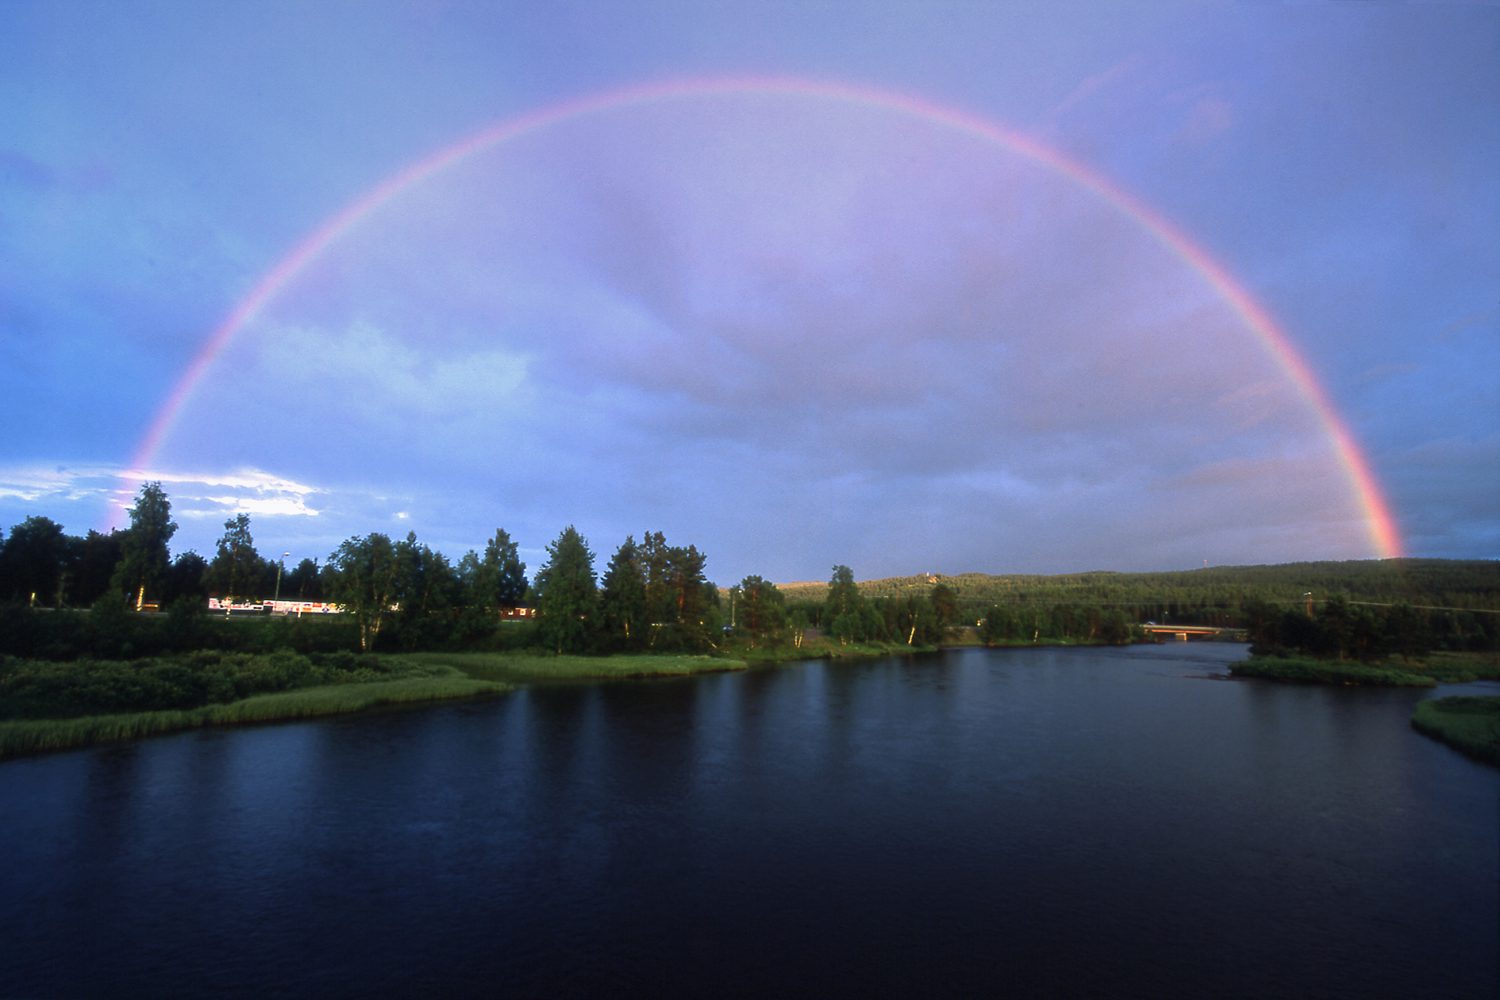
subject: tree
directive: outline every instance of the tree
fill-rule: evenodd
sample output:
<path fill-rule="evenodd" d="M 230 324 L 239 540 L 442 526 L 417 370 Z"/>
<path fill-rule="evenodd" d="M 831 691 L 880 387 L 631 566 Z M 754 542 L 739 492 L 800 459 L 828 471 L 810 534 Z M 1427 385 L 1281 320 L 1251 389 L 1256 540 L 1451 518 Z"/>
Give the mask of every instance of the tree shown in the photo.
<path fill-rule="evenodd" d="M 939 581 L 933 587 L 929 595 L 929 600 L 939 629 L 945 629 L 954 625 L 958 622 L 958 604 L 957 593 L 945 583 Z"/>
<path fill-rule="evenodd" d="M 395 548 L 387 535 L 377 533 L 366 536 L 354 536 L 346 540 L 328 559 L 324 572 L 326 589 L 331 599 L 353 614 L 357 625 L 361 651 L 368 651 L 372 648 L 396 598 L 398 579 L 398 567 Z"/>
<path fill-rule="evenodd" d="M 210 592 L 224 598 L 245 597 L 253 598 L 263 596 L 259 593 L 264 561 L 255 549 L 251 532 L 249 514 L 240 513 L 224 522 L 224 533 L 218 541 L 216 554 L 209 566 L 207 581 Z"/>
<path fill-rule="evenodd" d="M 503 529 L 497 529 L 495 536 L 487 543 L 482 566 L 493 566 L 495 575 L 494 605 L 503 609 L 512 609 L 519 606 L 525 599 L 527 589 L 526 566 L 519 558 L 518 546 Z"/>
<path fill-rule="evenodd" d="M 394 547 L 397 570 L 393 599 L 397 606 L 393 614 L 397 641 L 403 648 L 412 649 L 433 644 L 446 638 L 444 615 L 456 602 L 459 589 L 459 580 L 445 556 L 418 542 L 413 531 Z"/>
<path fill-rule="evenodd" d="M 693 546 L 681 547 L 668 545 L 661 532 L 647 532 L 640 548 L 639 560 L 645 577 L 646 617 L 651 629 L 647 645 L 659 649 L 703 649 L 712 645 L 710 636 L 717 607 L 717 589 L 707 582 L 704 572 L 707 558 Z"/>
<path fill-rule="evenodd" d="M 169 542 L 178 527 L 170 518 L 171 505 L 159 482 L 149 482 L 143 485 L 129 514 L 131 523 L 123 537 L 121 558 L 111 583 L 117 590 L 130 592 L 138 611 L 144 603 L 146 596 L 160 593 L 170 566 Z"/>
<path fill-rule="evenodd" d="M 201 608 L 206 607 L 208 573 L 210 564 L 194 551 L 190 550 L 181 554 L 174 559 L 169 572 L 164 598 L 168 605 L 180 600 L 192 602 Z"/>
<path fill-rule="evenodd" d="M 843 644 L 864 639 L 863 601 L 850 568 L 843 565 L 835 565 L 824 604 L 823 620 L 828 623 L 829 632 Z"/>
<path fill-rule="evenodd" d="M 748 635 L 751 646 L 777 643 L 785 635 L 787 628 L 787 617 L 784 597 L 775 585 L 758 576 L 746 576 L 736 590 L 736 628 L 742 630 Z"/>
<path fill-rule="evenodd" d="M 70 537 L 68 541 L 66 599 L 74 607 L 90 607 L 111 590 L 111 581 L 123 556 L 123 532 L 115 529 L 105 535 L 91 529 L 83 539 Z"/>
<path fill-rule="evenodd" d="M 294 597 L 298 600 L 317 601 L 322 600 L 323 592 L 320 580 L 320 572 L 317 560 L 310 558 L 303 558 L 294 568 L 286 573 L 282 585 L 282 593 L 284 597 Z"/>
<path fill-rule="evenodd" d="M 980 636 L 986 645 L 996 645 L 1017 639 L 1030 637 L 1029 631 L 1014 608 L 1002 605 L 995 605 L 986 613 L 980 628 Z"/>
<path fill-rule="evenodd" d="M 28 603 L 50 605 L 61 603 L 64 570 L 70 545 L 61 525 L 45 517 L 32 516 L 14 527 L 0 551 L 0 597 L 9 597 Z"/>
<path fill-rule="evenodd" d="M 596 611 L 597 591 L 593 566 L 593 555 L 584 538 L 570 524 L 547 549 L 548 560 L 538 573 L 535 581 L 539 633 L 543 642 L 559 654 L 585 651 L 589 645 L 590 620 Z"/>
<path fill-rule="evenodd" d="M 632 536 L 628 536 L 611 558 L 602 581 L 599 616 L 601 637 L 606 648 L 618 651 L 642 649 L 650 631 L 646 603 L 646 578 L 639 547 Z"/>
<path fill-rule="evenodd" d="M 487 544 L 482 558 L 469 551 L 461 561 L 459 573 L 464 582 L 466 603 L 488 612 L 500 609 L 512 609 L 520 606 L 526 597 L 527 583 L 524 563 L 519 559 L 518 546 L 503 529 L 497 529 L 495 536 Z"/>

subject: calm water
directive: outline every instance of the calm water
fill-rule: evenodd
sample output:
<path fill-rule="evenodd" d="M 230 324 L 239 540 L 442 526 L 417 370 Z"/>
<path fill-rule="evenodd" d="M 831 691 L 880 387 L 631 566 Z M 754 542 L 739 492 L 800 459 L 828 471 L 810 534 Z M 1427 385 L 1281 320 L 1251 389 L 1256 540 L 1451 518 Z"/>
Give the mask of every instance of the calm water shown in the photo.
<path fill-rule="evenodd" d="M 1214 679 L 1242 647 L 1183 644 L 1122 650 L 966 651 L 853 665 L 810 664 L 692 680 L 533 689 L 498 701 L 303 724 L 204 733 L 0 764 L 0 996 L 343 995 L 671 996 L 1077 994 L 1120 996 L 1500 996 L 1500 777 L 1408 729 L 1415 692 L 1297 687 Z"/>

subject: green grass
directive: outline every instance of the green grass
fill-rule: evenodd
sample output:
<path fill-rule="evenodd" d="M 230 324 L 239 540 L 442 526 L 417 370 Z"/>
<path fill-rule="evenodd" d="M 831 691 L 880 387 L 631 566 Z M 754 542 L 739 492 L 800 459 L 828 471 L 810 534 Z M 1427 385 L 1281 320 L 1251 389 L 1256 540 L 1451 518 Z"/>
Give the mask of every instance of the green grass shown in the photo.
<path fill-rule="evenodd" d="M 1421 659 L 1410 660 L 1394 657 L 1374 664 L 1303 657 L 1254 656 L 1231 667 L 1231 673 L 1239 677 L 1256 677 L 1307 683 L 1352 685 L 1431 687 L 1438 683 L 1462 683 L 1482 679 L 1500 679 L 1500 661 L 1492 654 L 1435 652 Z"/>
<path fill-rule="evenodd" d="M 1484 679 L 1500 679 L 1500 656 L 1495 653 L 1438 652 L 1428 654 L 1410 669 L 1443 683 L 1461 683 Z"/>
<path fill-rule="evenodd" d="M 517 684 L 547 681 L 617 679 L 679 676 L 746 669 L 747 664 L 744 660 L 698 655 L 624 655 L 598 656 L 554 655 L 515 653 L 415 653 L 401 657 L 420 664 L 450 667 L 473 679 Z"/>
<path fill-rule="evenodd" d="M 1457 696 L 1423 701 L 1416 705 L 1411 721 L 1412 727 L 1423 734 L 1438 740 L 1477 760 L 1500 767 L 1500 697 L 1482 696 Z"/>
<path fill-rule="evenodd" d="M 1437 683 L 1434 678 L 1413 670 L 1340 661 L 1290 657 L 1254 657 L 1230 666 L 1231 673 L 1237 677 L 1253 677 L 1307 683 L 1348 685 L 1433 687 Z"/>
<path fill-rule="evenodd" d="M 497 695 L 512 689 L 510 685 L 463 676 L 456 670 L 439 675 L 360 683 L 343 683 L 254 696 L 232 702 L 189 709 L 152 711 L 55 719 L 31 719 L 0 722 L 0 759 L 35 753 L 152 736 L 207 726 L 263 723 L 353 713 L 381 706 Z"/>
<path fill-rule="evenodd" d="M 156 660 L 128 664 L 104 661 L 55 664 L 8 661 L 11 683 L 21 676 L 34 688 L 40 678 L 57 682 L 35 706 L 34 717 L 0 720 L 0 758 L 152 736 L 207 726 L 263 723 L 352 713 L 389 705 L 491 696 L 510 691 L 518 684 L 544 681 L 678 676 L 746 668 L 745 661 L 701 656 L 554 656 L 502 653 L 428 653 L 394 656 L 344 656 L 319 667 L 295 654 L 256 657 L 239 654 L 205 654 L 201 664 Z M 222 700 L 190 707 L 154 707 L 139 699 L 161 696 L 155 689 L 126 690 L 120 699 L 135 702 L 116 709 L 75 715 L 92 700 L 74 696 L 89 690 L 99 702 L 98 680 L 142 679 L 170 669 L 189 678 L 220 674 L 228 668 L 236 679 L 279 664 L 291 672 L 272 678 L 278 685 L 301 683 L 309 685 L 235 698 L 228 683 L 217 684 Z M 23 698 L 14 690 L 12 700 L 19 706 Z M 112 686 L 101 693 L 119 695 Z"/>

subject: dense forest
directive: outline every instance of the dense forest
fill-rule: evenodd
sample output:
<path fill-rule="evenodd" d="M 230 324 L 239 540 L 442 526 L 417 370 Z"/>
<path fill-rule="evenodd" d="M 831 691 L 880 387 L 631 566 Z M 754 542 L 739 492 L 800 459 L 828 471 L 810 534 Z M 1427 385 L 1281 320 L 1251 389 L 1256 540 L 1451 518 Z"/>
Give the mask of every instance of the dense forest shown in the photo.
<path fill-rule="evenodd" d="M 409 535 L 400 540 L 376 533 L 346 539 L 322 565 L 308 558 L 291 567 L 259 554 L 246 513 L 229 517 L 211 559 L 190 551 L 171 555 L 171 504 L 159 483 L 146 483 L 137 497 L 126 529 L 74 537 L 45 517 L 29 517 L 0 538 L 0 653 L 51 658 L 133 655 L 198 648 L 332 650 L 501 649 L 524 645 L 553 652 L 715 652 L 725 647 L 796 650 L 808 634 L 843 642 L 931 646 L 961 636 L 995 645 L 1047 642 L 1129 642 L 1142 622 L 1194 624 L 1246 629 L 1258 650 L 1365 659 L 1434 649 L 1493 650 L 1500 646 L 1500 562 L 1407 559 L 1210 568 L 1180 572 L 1038 575 L 923 575 L 858 582 L 847 566 L 835 566 L 827 583 L 775 584 L 753 575 L 727 588 L 706 579 L 707 556 L 694 545 L 673 545 L 658 531 L 624 539 L 599 571 L 589 542 L 570 525 L 547 547 L 547 562 L 530 578 L 515 543 L 503 529 L 455 562 Z M 228 630 L 204 620 L 209 596 L 245 605 L 273 598 L 336 603 L 349 614 Z M 131 609 L 166 612 L 133 617 Z"/>

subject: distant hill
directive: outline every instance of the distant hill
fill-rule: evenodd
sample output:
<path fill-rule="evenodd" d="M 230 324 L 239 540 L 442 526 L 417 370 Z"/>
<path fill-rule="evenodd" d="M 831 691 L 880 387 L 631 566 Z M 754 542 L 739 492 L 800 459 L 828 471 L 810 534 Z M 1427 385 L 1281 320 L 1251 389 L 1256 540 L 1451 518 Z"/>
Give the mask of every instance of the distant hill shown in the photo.
<path fill-rule="evenodd" d="M 1354 601 L 1500 612 L 1500 560 L 1393 559 L 1213 567 L 1181 571 L 1136 573 L 1103 571 L 1054 575 L 964 573 L 956 575 L 919 574 L 859 581 L 860 592 L 869 598 L 892 597 L 928 592 L 938 580 L 954 590 L 964 610 L 978 610 L 998 604 L 1079 604 L 1128 607 L 1149 615 L 1151 608 L 1196 607 L 1237 607 L 1250 600 L 1286 606 L 1338 596 Z M 827 582 L 796 582 L 777 585 L 791 603 L 819 603 L 826 597 Z"/>

